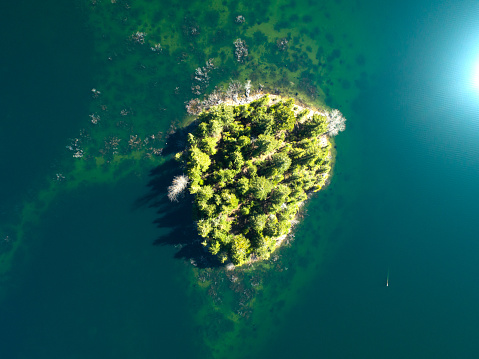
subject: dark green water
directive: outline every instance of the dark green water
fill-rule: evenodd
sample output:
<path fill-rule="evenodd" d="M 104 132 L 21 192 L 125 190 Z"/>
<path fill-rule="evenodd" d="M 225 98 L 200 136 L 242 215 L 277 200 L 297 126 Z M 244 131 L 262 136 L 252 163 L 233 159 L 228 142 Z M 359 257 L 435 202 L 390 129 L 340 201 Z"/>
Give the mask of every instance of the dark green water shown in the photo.
<path fill-rule="evenodd" d="M 473 358 L 479 355 L 477 338 L 479 286 L 477 214 L 479 210 L 479 94 L 470 85 L 472 63 L 479 62 L 479 27 L 476 23 L 479 7 L 475 2 L 448 3 L 425 0 L 360 4 L 353 1 L 294 3 L 287 12 L 299 15 L 295 26 L 321 27 L 320 21 L 304 17 L 309 8 L 329 13 L 330 23 L 316 41 L 346 46 L 356 29 L 337 15 L 339 8 L 348 18 L 352 11 L 362 25 L 360 43 L 351 45 L 353 55 L 362 48 L 367 70 L 342 47 L 345 73 L 359 76 L 349 84 L 335 77 L 326 87 L 328 104 L 341 108 L 348 119 L 348 130 L 336 138 L 338 153 L 333 182 L 328 189 L 313 198 L 296 232 L 293 247 L 281 251 L 288 270 L 265 278 L 256 303 L 257 318 L 240 326 L 240 336 L 226 340 L 220 334 L 229 330 L 216 315 L 196 316 L 198 310 L 208 313 L 208 297 L 197 290 L 191 267 L 174 257 L 176 248 L 151 244 L 166 234 L 169 226 L 164 220 L 158 229 L 154 222 L 165 210 L 136 205 L 147 192 L 148 164 L 125 179 L 98 185 L 83 184 L 55 198 L 36 225 L 27 226 L 25 239 L 16 255 L 9 275 L 1 281 L 0 324 L 0 358 L 103 358 L 212 357 L 208 347 L 203 346 L 205 336 L 232 356 L 246 346 L 249 357 L 306 358 Z M 150 97 L 124 96 L 107 105 L 120 108 L 142 104 L 136 113 L 158 119 L 158 123 L 145 120 L 147 125 L 165 131 L 171 121 L 176 121 L 190 82 L 190 70 L 205 63 L 197 48 L 184 63 L 179 53 L 159 61 L 155 73 L 133 72 L 121 78 L 122 69 L 98 62 L 103 44 L 124 49 L 113 33 L 103 38 L 86 26 L 93 9 L 80 2 L 75 7 L 53 0 L 40 5 L 29 1 L 0 6 L 3 32 L 12 35 L 2 37 L 0 151 L 3 168 L 1 187 L 3 232 L 7 234 L 25 198 L 32 197 L 57 170 L 66 155 L 62 149 L 88 121 L 91 87 L 98 87 L 98 73 L 115 72 L 110 88 L 132 88 L 150 75 L 163 82 L 161 88 L 148 84 L 151 93 L 162 97 L 159 105 Z M 165 4 L 161 21 L 174 21 L 176 5 L 182 12 L 187 5 Z M 214 31 L 214 26 L 202 25 L 194 1 L 191 6 L 205 37 Z M 140 5 L 133 3 L 132 17 L 146 16 Z M 157 108 L 167 106 L 176 107 L 163 116 Z M 180 83 L 180 99 L 170 90 Z M 143 69 L 133 57 L 135 69 Z M 171 36 L 181 30 L 172 26 Z M 274 293 L 283 299 L 274 303 Z M 384 286 L 389 271 L 389 287 Z M 240 5 L 233 14 L 244 11 Z"/>
<path fill-rule="evenodd" d="M 45 220 L 38 230 L 41 235 L 31 233 L 36 241 L 29 249 L 33 256 L 26 267 L 19 270 L 18 278 L 21 282 L 13 286 L 9 298 L 2 303 L 2 353 L 5 357 L 66 358 L 103 357 L 156 357 L 166 349 L 169 353 L 184 357 L 194 355 L 194 345 L 182 345 L 184 338 L 194 338 L 195 333 L 191 327 L 185 325 L 188 321 L 188 302 L 185 296 L 177 296 L 184 278 L 179 272 L 182 268 L 179 262 L 172 259 L 172 251 L 162 248 L 152 248 L 151 242 L 160 233 L 151 223 L 154 219 L 154 212 L 133 208 L 132 204 L 142 193 L 141 178 L 132 178 L 114 186 L 104 186 L 78 190 L 75 194 L 61 199 L 45 216 Z"/>
<path fill-rule="evenodd" d="M 7 208 L 23 197 L 30 190 L 37 186 L 34 179 L 44 175 L 46 168 L 55 166 L 69 137 L 75 137 L 83 117 L 87 115 L 88 94 L 91 79 L 96 70 L 90 65 L 92 46 L 92 37 L 82 27 L 85 20 L 77 4 L 70 4 L 53 1 L 37 3 L 30 1 L 3 2 L 0 6 L 1 26 L 2 32 L 9 35 L 1 37 L 0 44 L 2 51 L 0 66 L 0 74 L 2 81 L 0 104 L 2 110 L 0 128 L 0 158 L 4 167 L 0 192 L 3 212 L 8 212 Z"/>

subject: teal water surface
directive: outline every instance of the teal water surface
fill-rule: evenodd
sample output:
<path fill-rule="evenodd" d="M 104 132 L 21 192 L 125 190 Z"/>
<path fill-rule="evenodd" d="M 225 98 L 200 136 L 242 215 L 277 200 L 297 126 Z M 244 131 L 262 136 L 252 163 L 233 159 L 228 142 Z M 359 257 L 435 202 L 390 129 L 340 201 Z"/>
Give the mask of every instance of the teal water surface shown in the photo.
<path fill-rule="evenodd" d="M 35 254 L 26 268 L 17 271 L 14 277 L 19 285 L 12 285 L 10 296 L 2 304 L 0 315 L 2 319 L 2 357 L 40 358 L 47 357 L 66 358 L 103 357 L 154 357 L 161 355 L 187 357 L 195 354 L 192 344 L 195 333 L 192 327 L 187 325 L 188 303 L 185 296 L 178 296 L 184 278 L 180 275 L 181 263 L 173 259 L 171 250 L 150 247 L 151 243 L 160 233 L 151 223 L 155 218 L 155 213 L 131 205 L 142 195 L 141 179 L 134 177 L 124 181 L 116 186 L 102 186 L 78 190 L 74 195 L 66 196 L 53 205 L 44 222 L 36 232 L 28 234 L 37 242 L 31 244 L 30 252 Z M 185 338 L 189 338 L 187 346 L 183 345 Z"/>
<path fill-rule="evenodd" d="M 0 5 L 1 29 L 6 35 L 0 39 L 2 54 L 0 61 L 0 74 L 2 81 L 0 101 L 1 112 L 0 131 L 0 159 L 3 165 L 0 195 L 2 199 L 2 214 L 7 215 L 11 214 L 10 208 L 28 195 L 33 195 L 39 178 L 52 171 L 70 138 L 75 136 L 81 123 L 87 115 L 88 93 L 95 68 L 91 66 L 92 46 L 91 36 L 84 30 L 85 14 L 80 11 L 79 3 L 68 4 L 60 1 L 51 0 L 39 3 L 23 0 L 12 2 L 4 2 Z"/>
<path fill-rule="evenodd" d="M 303 299 L 285 321 L 283 333 L 268 348 L 274 347 L 273 355 L 281 357 L 294 356 L 307 357 L 314 351 L 319 358 L 426 358 L 476 357 L 479 352 L 479 346 L 476 339 L 479 311 L 475 304 L 479 298 L 477 255 L 479 248 L 477 240 L 479 232 L 475 218 L 479 210 L 477 185 L 479 177 L 479 95 L 470 86 L 470 63 L 479 59 L 471 57 L 478 45 L 471 42 L 479 33 L 476 20 L 479 8 L 475 2 L 447 3 L 431 1 L 389 3 L 381 9 L 383 29 L 387 36 L 389 53 L 378 80 L 364 87 L 354 106 L 361 129 L 349 129 L 345 136 L 361 136 L 368 139 L 360 151 L 363 159 L 360 197 L 344 218 L 344 225 L 349 228 L 349 234 L 334 260 L 309 288 Z M 358 176 L 351 171 L 356 155 L 351 153 L 338 160 L 338 173 L 342 168 L 345 175 Z M 340 149 L 342 138 L 337 141 Z"/>
<path fill-rule="evenodd" d="M 345 0 L 333 3 L 340 8 L 355 10 L 369 37 L 361 39 L 367 61 L 376 63 L 374 70 L 338 87 L 328 84 L 326 98 L 346 114 L 349 128 L 335 139 L 338 153 L 331 186 L 312 198 L 297 229 L 292 247 L 281 249 L 286 263 L 295 263 L 297 268 L 281 268 L 284 281 L 262 282 L 265 292 L 257 298 L 259 317 L 272 327 L 262 328 L 259 322 L 243 325 L 239 336 L 215 344 L 234 357 L 246 343 L 251 346 L 250 358 L 473 358 L 479 355 L 477 338 L 479 286 L 477 214 L 479 210 L 479 94 L 470 85 L 472 63 L 479 60 L 479 27 L 476 23 L 479 7 L 474 1 L 451 3 L 430 0 L 362 3 Z M 169 231 L 154 223 L 162 210 L 136 205 L 148 190 L 148 166 L 142 172 L 111 184 L 81 186 L 54 200 L 38 224 L 26 228 L 27 240 L 18 253 L 8 278 L 1 281 L 3 298 L 0 304 L 0 358 L 106 358 L 212 357 L 203 340 L 203 332 L 212 338 L 231 328 L 221 326 L 217 314 L 197 322 L 195 314 L 207 307 L 207 300 L 196 292 L 191 265 L 175 258 L 176 248 L 151 244 Z M 91 68 L 88 55 L 97 56 L 84 27 L 88 13 L 84 7 L 71 7 L 52 1 L 38 5 L 26 1 L 2 6 L 2 25 L 13 34 L 4 41 L 1 74 L 3 80 L 0 153 L 4 170 L 1 189 L 3 217 L 14 217 L 16 202 L 42 185 L 43 177 L 56 173 L 52 165 L 65 155 L 61 150 L 70 137 L 75 137 L 87 117 L 92 77 L 100 70 Z M 304 15 L 309 6 L 318 10 L 324 3 L 311 1 L 291 5 L 291 14 L 300 13 L 294 26 L 322 26 Z M 318 41 L 344 38 L 353 31 L 333 13 L 330 17 L 336 32 L 318 37 Z M 362 73 L 361 60 L 344 58 L 350 73 Z M 289 299 L 268 307 L 274 292 L 280 290 Z M 165 89 L 176 85 L 165 71 Z M 167 122 L 179 119 L 162 117 L 159 127 L 167 129 Z M 352 86 L 358 93 L 352 98 L 344 98 Z M 170 7 L 165 18 L 175 18 Z M 160 105 L 148 104 L 157 111 Z"/>

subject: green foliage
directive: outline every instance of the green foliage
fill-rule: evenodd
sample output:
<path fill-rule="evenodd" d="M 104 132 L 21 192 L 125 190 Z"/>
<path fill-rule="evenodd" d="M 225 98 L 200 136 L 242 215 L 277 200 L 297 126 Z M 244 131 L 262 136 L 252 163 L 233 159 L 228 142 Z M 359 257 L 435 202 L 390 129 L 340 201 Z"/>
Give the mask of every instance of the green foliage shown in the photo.
<path fill-rule="evenodd" d="M 300 202 L 304 201 L 307 197 L 306 193 L 304 191 L 301 187 L 295 187 L 292 191 L 290 198 L 292 200 L 296 202 Z"/>
<path fill-rule="evenodd" d="M 251 216 L 250 221 L 250 225 L 253 230 L 259 233 L 263 230 L 266 224 L 267 220 L 267 215 L 265 214 L 259 214 Z"/>
<path fill-rule="evenodd" d="M 203 122 L 199 124 L 196 130 L 196 133 L 199 138 L 203 138 L 209 135 L 209 131 L 208 124 L 207 122 Z M 189 133 L 188 136 L 190 135 Z"/>
<path fill-rule="evenodd" d="M 266 95 L 250 103 L 249 106 L 255 109 L 268 107 L 267 106 L 270 101 L 270 98 L 268 94 L 266 94 Z"/>
<path fill-rule="evenodd" d="M 285 131 L 292 131 L 296 122 L 296 118 L 292 109 L 293 107 L 293 100 L 291 99 L 284 102 L 280 102 L 275 105 L 270 107 L 268 112 L 273 113 L 275 119 L 273 127 L 274 132 Z"/>
<path fill-rule="evenodd" d="M 209 136 L 214 137 L 216 137 L 220 135 L 223 129 L 223 125 L 220 121 L 216 120 L 212 120 L 209 124 L 208 128 L 209 132 Z"/>
<path fill-rule="evenodd" d="M 205 218 L 207 219 L 200 219 L 197 224 L 198 231 L 199 235 L 205 238 L 212 232 L 213 228 L 212 224 L 212 220 L 209 218 Z"/>
<path fill-rule="evenodd" d="M 236 210 L 239 205 L 239 201 L 235 194 L 231 193 L 230 191 L 226 190 L 221 193 L 222 204 L 222 213 L 226 213 L 228 214 L 234 210 Z"/>
<path fill-rule="evenodd" d="M 251 243 L 244 235 L 240 234 L 233 238 L 233 243 L 231 247 L 231 251 L 230 255 L 233 263 L 239 266 L 247 262 L 250 247 Z"/>
<path fill-rule="evenodd" d="M 274 187 L 273 183 L 266 178 L 264 177 L 256 177 L 251 180 L 250 181 L 250 191 L 256 199 L 262 201 L 266 199 L 271 191 Z"/>
<path fill-rule="evenodd" d="M 199 142 L 199 148 L 205 153 L 210 156 L 216 154 L 217 150 L 216 148 L 218 140 L 218 138 L 214 137 L 203 137 Z"/>
<path fill-rule="evenodd" d="M 295 117 L 293 110 L 293 101 L 280 101 L 269 107 L 269 96 L 264 96 L 248 105 L 234 106 L 220 105 L 200 114 L 198 118 L 199 123 L 194 133 L 188 135 L 188 149 L 176 156 L 178 160 L 186 162 L 190 193 L 195 194 L 195 210 L 199 235 L 204 238 L 205 248 L 223 262 L 228 259 L 236 265 L 241 265 L 250 261 L 252 255 L 264 259 L 268 259 L 277 246 L 276 238 L 288 233 L 302 202 L 307 199 L 307 192 L 316 191 L 324 187 L 331 168 L 329 158 L 331 148 L 318 138 L 326 132 L 327 126 L 324 116 L 314 115 L 308 118 L 309 110 L 300 111 Z"/>
<path fill-rule="evenodd" d="M 198 145 L 197 144 L 197 140 L 195 136 L 191 133 L 189 133 L 188 132 L 187 139 L 188 144 L 190 147 Z"/>
<path fill-rule="evenodd" d="M 211 254 L 216 255 L 218 254 L 221 248 L 221 242 L 217 240 L 214 240 L 210 242 L 210 246 L 209 249 L 208 249 Z"/>
<path fill-rule="evenodd" d="M 243 207 L 245 206 L 241 207 L 240 212 L 241 215 L 246 216 L 250 214 L 250 207 Z"/>
<path fill-rule="evenodd" d="M 181 162 L 179 163 L 184 162 L 185 156 L 185 152 L 180 152 L 176 153 L 174 157 L 176 161 Z"/>
<path fill-rule="evenodd" d="M 240 151 L 235 151 L 231 156 L 231 160 L 232 166 L 234 169 L 239 170 L 242 168 L 245 162 L 243 158 L 243 156 Z"/>
<path fill-rule="evenodd" d="M 262 237 L 260 241 L 259 241 L 257 245 L 258 247 L 256 252 L 259 258 L 260 258 L 264 260 L 269 259 L 269 258 L 276 247 L 276 242 L 273 238 L 269 237 Z"/>
<path fill-rule="evenodd" d="M 216 172 L 213 174 L 213 178 L 216 184 L 221 188 L 225 187 L 228 183 L 232 181 L 235 176 L 235 171 L 231 169 L 220 169 L 220 170 Z"/>
<path fill-rule="evenodd" d="M 190 155 L 190 160 L 188 163 L 188 168 L 196 168 L 200 170 L 200 172 L 206 172 L 210 166 L 211 162 L 210 156 L 207 154 L 203 152 L 197 147 L 196 146 L 192 146 L 189 151 Z"/>
<path fill-rule="evenodd" d="M 273 204 L 280 205 L 286 202 L 287 198 L 291 194 L 291 190 L 287 185 L 283 184 L 279 184 L 273 191 L 271 197 L 271 201 Z"/>
<path fill-rule="evenodd" d="M 256 156 L 267 155 L 279 148 L 282 144 L 282 141 L 277 140 L 274 136 L 270 135 L 260 134 L 254 144 L 255 148 L 253 152 L 253 154 L 256 158 Z"/>
<path fill-rule="evenodd" d="M 245 136 L 240 136 L 237 142 L 239 147 L 242 148 L 246 147 L 251 143 L 251 139 L 249 137 Z"/>
<path fill-rule="evenodd" d="M 236 188 L 235 188 L 239 195 L 244 196 L 249 190 L 249 182 L 248 178 L 244 177 L 243 177 L 238 180 Z"/>
<path fill-rule="evenodd" d="M 301 123 L 306 116 L 310 113 L 310 110 L 306 109 L 303 109 L 303 110 L 299 112 L 296 116 L 297 122 Z"/>
<path fill-rule="evenodd" d="M 292 161 L 286 153 L 281 152 L 279 153 L 275 153 L 271 158 L 267 164 L 265 164 L 265 169 L 264 173 L 265 173 L 267 177 L 273 177 L 284 174 L 288 170 L 291 165 Z M 282 179 L 282 175 L 280 178 Z"/>
<path fill-rule="evenodd" d="M 189 191 L 192 194 L 196 193 L 200 188 L 200 187 L 203 183 L 203 181 L 201 177 L 201 171 L 199 167 L 190 167 L 188 170 L 188 175 L 190 179 Z"/>
<path fill-rule="evenodd" d="M 290 220 L 279 220 L 276 224 L 277 237 L 278 236 L 286 235 L 289 231 L 291 226 L 291 224 Z"/>
<path fill-rule="evenodd" d="M 229 124 L 228 128 L 230 133 L 237 138 L 242 135 L 245 131 L 245 126 L 240 122 L 235 120 L 230 124 Z"/>
<path fill-rule="evenodd" d="M 251 122 L 252 134 L 255 135 L 263 134 L 267 135 L 271 135 L 273 132 L 274 123 L 275 119 L 273 114 L 267 112 L 266 108 L 259 108 L 251 114 Z"/>
<path fill-rule="evenodd" d="M 251 178 L 256 176 L 258 170 L 256 165 L 253 163 L 254 162 L 250 160 L 246 162 L 246 169 L 247 175 Z"/>
<path fill-rule="evenodd" d="M 206 185 L 202 187 L 196 192 L 197 200 L 202 201 L 207 201 L 211 199 L 213 197 L 214 193 L 212 186 Z"/>

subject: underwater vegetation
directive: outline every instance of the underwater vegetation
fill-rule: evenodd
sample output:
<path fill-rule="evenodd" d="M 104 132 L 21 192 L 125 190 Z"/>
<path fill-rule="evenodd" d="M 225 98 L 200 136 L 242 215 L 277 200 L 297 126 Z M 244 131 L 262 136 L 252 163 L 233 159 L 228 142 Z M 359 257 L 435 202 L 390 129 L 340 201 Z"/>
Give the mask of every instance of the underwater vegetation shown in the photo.
<path fill-rule="evenodd" d="M 201 241 L 208 254 L 241 267 L 232 272 L 185 256 L 185 272 L 191 273 L 191 290 L 192 312 L 201 337 L 216 357 L 231 356 L 226 343 L 237 345 L 249 326 L 270 332 L 273 306 L 276 317 L 295 299 L 282 289 L 300 285 L 322 258 L 322 242 L 310 253 L 312 246 L 308 238 L 301 238 L 293 248 L 278 250 L 280 244 L 287 248 L 296 235 L 290 229 L 315 202 L 300 206 L 314 191 L 324 187 L 330 177 L 334 152 L 331 137 L 344 128 L 342 113 L 327 109 L 326 105 L 339 108 L 350 117 L 347 102 L 355 96 L 357 80 L 366 79 L 365 71 L 371 60 L 356 41 L 360 34 L 357 26 L 337 27 L 334 18 L 345 24 L 354 24 L 354 17 L 334 2 L 260 2 L 224 1 L 207 3 L 195 1 L 90 0 L 80 2 L 89 19 L 86 29 L 95 40 L 93 81 L 84 94 L 90 98 L 90 107 L 81 114 L 83 121 L 76 135 L 58 146 L 66 148 L 62 161 L 49 176 L 47 185 L 20 206 L 18 223 L 2 228 L 1 256 L 2 272 L 7 272 L 11 260 L 6 256 L 20 246 L 28 228 L 40 220 L 41 215 L 60 194 L 96 183 L 113 184 L 130 175 L 137 176 L 140 185 L 151 172 L 157 173 L 173 154 L 181 151 L 182 173 L 158 173 L 169 180 L 155 189 L 157 196 L 180 200 L 186 190 L 194 196 L 192 225 L 198 223 L 195 240 Z M 192 137 L 177 141 L 175 135 L 192 122 Z M 334 227 L 332 222 L 321 227 L 321 242 Z M 297 111 L 295 107 L 312 107 L 311 116 Z M 257 94 L 272 93 L 268 105 Z M 158 242 L 150 238 L 140 238 L 148 245 Z M 157 207 L 159 218 L 165 215 L 166 209 Z M 283 100 L 271 102 L 279 94 Z M 169 226 L 163 220 L 156 225 Z M 173 186 L 167 187 L 173 177 Z"/>

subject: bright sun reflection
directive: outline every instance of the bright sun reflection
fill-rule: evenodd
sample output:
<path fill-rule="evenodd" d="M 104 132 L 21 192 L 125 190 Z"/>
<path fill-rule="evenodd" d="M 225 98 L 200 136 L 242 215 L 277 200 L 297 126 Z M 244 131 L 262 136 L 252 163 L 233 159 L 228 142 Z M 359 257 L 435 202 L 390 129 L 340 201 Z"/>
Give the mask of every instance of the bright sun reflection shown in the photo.
<path fill-rule="evenodd" d="M 477 64 L 476 64 L 473 70 L 472 77 L 472 84 L 474 88 L 479 89 L 479 63 Z"/>

